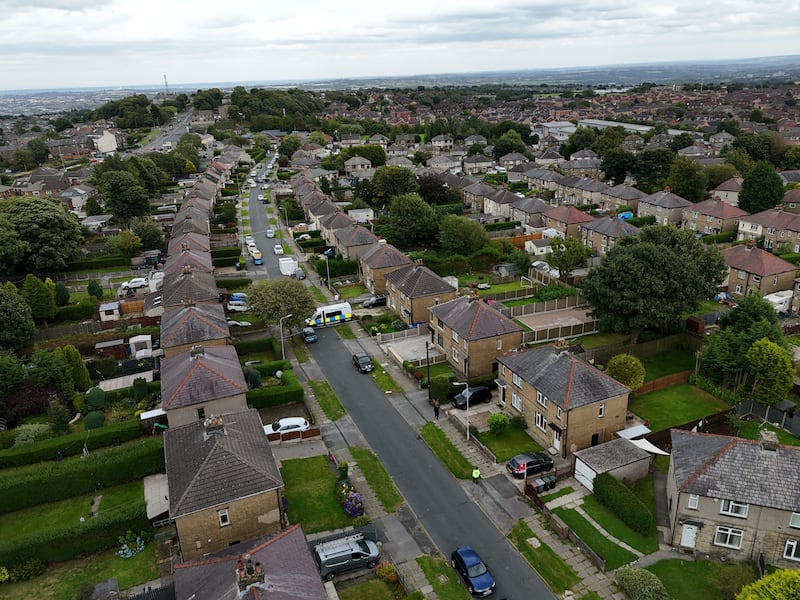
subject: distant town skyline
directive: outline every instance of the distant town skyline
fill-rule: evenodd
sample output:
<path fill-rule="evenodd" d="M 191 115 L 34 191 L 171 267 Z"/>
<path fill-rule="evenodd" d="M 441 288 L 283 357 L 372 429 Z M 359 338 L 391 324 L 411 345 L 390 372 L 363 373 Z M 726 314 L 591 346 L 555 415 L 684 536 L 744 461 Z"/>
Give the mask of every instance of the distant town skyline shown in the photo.
<path fill-rule="evenodd" d="M 0 38 L 0 90 L 163 85 L 164 74 L 171 85 L 225 81 L 293 81 L 361 77 L 387 77 L 447 73 L 581 67 L 637 63 L 722 60 L 797 54 L 800 35 L 800 4 L 795 0 L 730 0 L 714 3 L 681 0 L 634 2 L 627 0 L 506 0 L 451 0 L 387 3 L 359 0 L 342 3 L 307 0 L 283 3 L 236 0 L 225 2 L 174 0 L 167 2 L 119 0 L 0 0 L 4 23 Z"/>

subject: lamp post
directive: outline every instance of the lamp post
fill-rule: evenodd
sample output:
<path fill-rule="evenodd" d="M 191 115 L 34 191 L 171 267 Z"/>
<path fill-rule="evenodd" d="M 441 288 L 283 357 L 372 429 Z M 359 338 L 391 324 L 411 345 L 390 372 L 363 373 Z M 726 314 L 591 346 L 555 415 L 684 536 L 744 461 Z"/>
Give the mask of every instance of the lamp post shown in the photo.
<path fill-rule="evenodd" d="M 470 439 L 469 420 L 469 386 L 467 382 L 453 382 L 453 386 L 465 386 L 466 406 L 466 440 L 468 443 Z"/>
<path fill-rule="evenodd" d="M 429 404 L 432 404 L 431 391 L 430 364 L 429 349 L 430 343 L 426 340 L 425 346 L 426 352 L 427 377 L 427 396 Z"/>
<path fill-rule="evenodd" d="M 329 258 L 327 255 L 323 255 L 325 256 L 326 268 L 327 277 L 326 281 L 329 291 L 331 291 L 330 278 L 329 262 Z"/>
<path fill-rule="evenodd" d="M 293 316 L 293 314 L 289 313 L 279 319 L 280 335 L 281 342 L 282 360 L 285 360 L 284 335 L 283 337 L 283 322 L 284 320 Z"/>
<path fill-rule="evenodd" d="M 282 209 L 284 213 L 285 221 L 287 230 L 289 229 L 289 225 L 288 214 L 286 206 L 282 206 Z"/>

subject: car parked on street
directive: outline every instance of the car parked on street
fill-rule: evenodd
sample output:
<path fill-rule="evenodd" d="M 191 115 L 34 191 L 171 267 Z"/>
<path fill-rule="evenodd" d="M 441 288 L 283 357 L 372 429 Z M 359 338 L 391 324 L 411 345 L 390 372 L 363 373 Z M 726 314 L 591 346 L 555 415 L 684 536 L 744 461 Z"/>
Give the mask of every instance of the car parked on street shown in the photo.
<path fill-rule="evenodd" d="M 523 453 L 515 456 L 506 463 L 506 468 L 509 473 L 515 477 L 520 479 L 552 470 L 554 465 L 552 457 L 545 452 L 538 452 L 534 453 Z"/>
<path fill-rule="evenodd" d="M 366 373 L 370 372 L 375 368 L 369 356 L 364 352 L 357 352 L 352 355 L 352 360 L 355 367 L 362 373 Z"/>
<path fill-rule="evenodd" d="M 473 405 L 479 402 L 488 403 L 492 401 L 491 390 L 485 386 L 475 386 L 473 387 L 467 387 L 454 397 L 452 404 L 454 407 L 464 410 L 467 408 L 467 404 Z"/>
<path fill-rule="evenodd" d="M 227 323 L 229 326 L 248 327 L 252 325 L 252 323 L 247 321 L 228 320 Z"/>
<path fill-rule="evenodd" d="M 282 255 L 284 254 L 284 250 L 281 244 L 276 244 L 273 249 L 275 255 Z"/>
<path fill-rule="evenodd" d="M 292 276 L 298 279 L 298 280 L 302 280 L 306 279 L 306 275 L 305 271 L 301 268 L 298 267 L 294 272 Z"/>
<path fill-rule="evenodd" d="M 264 425 L 264 430 L 265 434 L 276 433 L 280 433 L 282 434 L 296 431 L 301 432 L 306 431 L 311 427 L 305 418 L 299 417 L 286 417 L 278 420 L 269 425 Z"/>
<path fill-rule="evenodd" d="M 272 229 L 267 229 L 266 232 L 266 237 L 271 239 L 275 237 L 275 231 Z"/>
<path fill-rule="evenodd" d="M 305 343 L 308 344 L 317 342 L 318 338 L 314 328 L 310 327 L 306 327 L 301 330 L 301 334 Z"/>
<path fill-rule="evenodd" d="M 228 302 L 226 307 L 229 312 L 246 312 L 249 310 L 249 306 L 245 300 L 232 300 Z"/>
<path fill-rule="evenodd" d="M 467 587 L 470 594 L 477 597 L 485 597 L 491 595 L 494 591 L 496 583 L 487 566 L 481 559 L 475 550 L 468 546 L 462 546 L 453 551 L 451 555 L 451 566 L 459 575 L 463 580 Z"/>

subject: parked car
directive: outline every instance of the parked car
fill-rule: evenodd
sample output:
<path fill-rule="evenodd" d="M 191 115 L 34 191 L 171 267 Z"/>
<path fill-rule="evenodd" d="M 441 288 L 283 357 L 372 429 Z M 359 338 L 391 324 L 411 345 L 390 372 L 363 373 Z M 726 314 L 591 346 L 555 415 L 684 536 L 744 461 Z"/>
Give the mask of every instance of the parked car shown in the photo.
<path fill-rule="evenodd" d="M 365 308 L 370 308 L 382 306 L 386 306 L 387 302 L 387 298 L 385 294 L 379 294 L 369 298 L 363 302 L 362 306 Z"/>
<path fill-rule="evenodd" d="M 473 387 L 467 387 L 454 397 L 452 404 L 455 408 L 466 409 L 468 404 L 473 405 L 479 402 L 488 403 L 492 401 L 491 390 L 485 386 L 475 386 Z"/>
<path fill-rule="evenodd" d="M 314 343 L 318 341 L 317 335 L 315 331 L 312 327 L 306 327 L 301 330 L 301 332 L 303 339 L 306 344 Z"/>
<path fill-rule="evenodd" d="M 249 310 L 249 306 L 247 305 L 246 301 L 242 300 L 232 300 L 228 302 L 226 307 L 229 312 L 246 312 Z"/>
<path fill-rule="evenodd" d="M 263 201 L 264 200 L 264 196 L 263 194 L 259 194 L 258 193 L 257 198 L 259 201 Z"/>
<path fill-rule="evenodd" d="M 369 356 L 364 352 L 357 352 L 352 355 L 352 360 L 355 367 L 362 373 L 366 373 L 370 372 L 375 368 Z"/>
<path fill-rule="evenodd" d="M 271 239 L 275 237 L 275 231 L 272 229 L 267 229 L 266 232 L 266 237 Z"/>
<path fill-rule="evenodd" d="M 306 275 L 305 271 L 301 268 L 298 267 L 293 273 L 293 277 L 297 278 L 298 280 L 302 280 L 306 279 Z"/>
<path fill-rule="evenodd" d="M 148 279 L 145 277 L 135 277 L 126 282 L 123 282 L 120 286 L 120 288 L 125 290 L 132 289 L 137 289 L 145 287 L 148 285 Z"/>
<path fill-rule="evenodd" d="M 288 417 L 280 419 L 269 425 L 264 425 L 264 430 L 265 434 L 276 433 L 285 433 L 297 431 L 301 432 L 306 431 L 311 427 L 305 418 L 299 417 Z"/>
<path fill-rule="evenodd" d="M 228 320 L 227 323 L 229 326 L 248 327 L 252 325 L 252 323 L 247 321 Z"/>
<path fill-rule="evenodd" d="M 537 260 L 539 261 L 534 261 L 531 266 L 536 269 L 543 270 L 547 271 L 550 268 L 548 263 L 545 261 Z"/>
<path fill-rule="evenodd" d="M 235 292 L 229 295 L 230 300 L 246 300 L 247 298 L 247 294 L 243 292 Z"/>
<path fill-rule="evenodd" d="M 306 241 L 311 239 L 311 235 L 307 234 L 301 234 L 294 239 L 298 242 L 302 241 Z"/>
<path fill-rule="evenodd" d="M 365 538 L 362 533 L 351 533 L 341 537 L 318 544 L 314 547 L 313 556 L 323 579 L 330 581 L 334 579 L 336 574 L 353 569 L 365 567 L 371 569 L 377 565 L 380 559 L 381 553 L 380 547 L 373 541 Z"/>
<path fill-rule="evenodd" d="M 534 453 L 524 453 L 517 455 L 508 461 L 506 465 L 507 471 L 515 477 L 520 479 L 552 470 L 554 465 L 552 457 L 545 452 L 538 452 Z"/>
<path fill-rule="evenodd" d="M 277 244 L 275 245 L 274 246 L 274 254 L 277 255 L 282 255 L 285 253 L 281 244 Z"/>
<path fill-rule="evenodd" d="M 478 597 L 485 597 L 491 595 L 495 589 L 496 583 L 487 566 L 481 559 L 475 550 L 468 546 L 462 546 L 453 551 L 451 555 L 451 565 L 456 572 L 460 575 L 467 587 L 471 595 Z"/>

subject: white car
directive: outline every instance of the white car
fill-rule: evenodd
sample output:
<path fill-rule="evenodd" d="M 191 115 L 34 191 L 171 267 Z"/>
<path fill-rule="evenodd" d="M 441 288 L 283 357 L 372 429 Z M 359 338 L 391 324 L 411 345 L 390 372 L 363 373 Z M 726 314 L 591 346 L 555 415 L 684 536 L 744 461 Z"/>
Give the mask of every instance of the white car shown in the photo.
<path fill-rule="evenodd" d="M 301 234 L 294 239 L 298 242 L 303 241 L 310 240 L 311 236 L 308 234 Z"/>
<path fill-rule="evenodd" d="M 123 289 L 136 289 L 146 287 L 148 284 L 148 278 L 138 277 L 122 283 L 120 287 Z"/>
<path fill-rule="evenodd" d="M 255 241 L 254 236 L 250 235 L 246 235 L 244 238 L 245 243 L 248 245 L 249 245 L 256 242 Z"/>
<path fill-rule="evenodd" d="M 276 433 L 282 434 L 296 431 L 301 432 L 306 431 L 311 427 L 305 418 L 299 417 L 287 417 L 279 420 L 269 425 L 263 426 L 265 434 Z"/>
<path fill-rule="evenodd" d="M 264 195 L 262 194 L 258 194 L 257 198 L 259 201 L 263 201 L 264 199 Z"/>
<path fill-rule="evenodd" d="M 274 247 L 274 254 L 277 255 L 282 255 L 284 254 L 284 250 L 281 244 L 276 244 Z"/>
<path fill-rule="evenodd" d="M 231 300 L 226 307 L 229 312 L 246 312 L 250 309 L 246 301 L 240 300 Z"/>
<path fill-rule="evenodd" d="M 252 323 L 247 321 L 228 320 L 227 322 L 228 326 L 248 327 L 252 325 Z"/>

